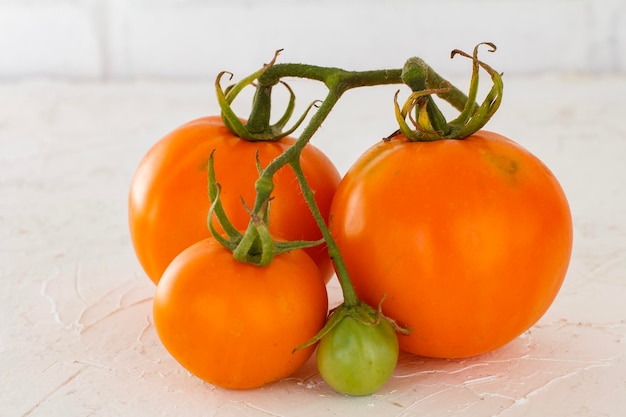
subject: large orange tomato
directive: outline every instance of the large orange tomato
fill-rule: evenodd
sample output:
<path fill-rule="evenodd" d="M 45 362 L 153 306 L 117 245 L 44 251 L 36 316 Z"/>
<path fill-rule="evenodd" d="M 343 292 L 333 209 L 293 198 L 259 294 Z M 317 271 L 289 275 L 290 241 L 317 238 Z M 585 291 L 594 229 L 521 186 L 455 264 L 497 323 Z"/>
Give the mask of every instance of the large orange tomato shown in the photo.
<path fill-rule="evenodd" d="M 254 184 L 258 176 L 256 158 L 257 151 L 261 164 L 265 166 L 292 144 L 295 139 L 285 138 L 275 142 L 251 142 L 238 138 L 227 129 L 218 115 L 197 119 L 181 126 L 156 143 L 142 160 L 132 181 L 129 198 L 129 219 L 130 233 L 136 254 L 147 275 L 156 283 L 169 263 L 185 248 L 210 235 L 206 225 L 209 207 L 207 165 L 210 152 L 214 150 L 216 180 L 222 185 L 221 198 L 225 211 L 236 228 L 244 231 L 250 218 L 242 203 L 241 198 L 250 206 L 254 205 L 255 193 Z M 274 178 L 275 187 L 270 212 L 270 231 L 289 240 L 319 240 L 322 236 L 302 195 L 296 178 L 290 167 L 285 166 L 278 171 Z M 308 144 L 301 156 L 302 167 L 322 214 L 327 218 L 332 198 L 340 179 L 340 175 L 330 160 L 320 150 Z M 328 281 L 332 275 L 332 267 L 324 244 L 306 250 L 321 270 L 323 278 Z"/>
<path fill-rule="evenodd" d="M 294 348 L 312 338 L 324 325 L 327 313 L 328 302 L 324 282 L 316 265 L 304 251 L 297 250 L 277 255 L 269 266 L 262 267 L 235 261 L 231 252 L 209 237 L 182 251 L 167 268 L 157 286 L 153 304 L 154 324 L 163 345 L 178 362 L 190 372 L 209 383 L 227 388 L 242 389 L 254 388 L 288 376 L 301 366 L 311 355 L 314 346 L 293 352 Z"/>
<path fill-rule="evenodd" d="M 571 253 L 573 236 L 571 216 L 566 197 L 555 177 L 541 161 L 516 143 L 495 133 L 480 131 L 463 140 L 442 140 L 431 142 L 410 142 L 402 136 L 378 143 L 363 154 L 344 177 L 336 193 L 331 209 L 331 231 L 337 241 L 358 295 L 371 305 L 377 305 L 386 294 L 383 309 L 385 314 L 412 328 L 410 336 L 400 336 L 400 349 L 423 356 L 453 358 L 473 356 L 502 346 L 532 326 L 545 312 L 554 300 L 566 274 Z"/>

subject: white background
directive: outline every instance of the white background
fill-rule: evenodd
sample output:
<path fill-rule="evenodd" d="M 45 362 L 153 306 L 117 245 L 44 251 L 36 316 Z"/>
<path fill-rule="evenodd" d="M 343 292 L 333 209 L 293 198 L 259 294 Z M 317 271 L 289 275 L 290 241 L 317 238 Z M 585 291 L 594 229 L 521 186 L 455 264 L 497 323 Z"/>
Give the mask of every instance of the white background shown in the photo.
<path fill-rule="evenodd" d="M 285 61 L 349 67 L 354 69 L 375 68 L 382 65 L 399 66 L 409 56 L 420 55 L 441 71 L 459 71 L 447 58 L 447 53 L 454 48 L 468 49 L 478 42 L 493 41 L 502 49 L 493 63 L 507 74 L 534 74 L 548 72 L 568 72 L 602 74 L 626 71 L 626 2 L 622 0 L 392 0 L 385 1 L 365 0 L 332 1 L 328 0 L 263 0 L 0 0 L 0 78 L 47 76 L 102 80 L 143 77 L 205 78 L 220 70 L 247 71 L 251 63 L 266 62 L 275 49 L 285 48 Z"/>
<path fill-rule="evenodd" d="M 0 417 L 310 416 L 589 417 L 622 417 L 626 409 L 626 195 L 626 125 L 626 0 L 602 0 L 362 1 L 212 0 L 0 0 Z M 494 41 L 499 51 L 481 56 L 505 76 L 504 104 L 488 126 L 518 141 L 544 161 L 556 175 L 568 196 L 574 222 L 574 248 L 568 276 L 553 306 L 533 328 L 501 349 L 468 360 L 432 360 L 403 354 L 393 378 L 378 394 L 363 399 L 338 396 L 322 381 L 312 361 L 290 378 L 257 390 L 239 392 L 218 389 L 190 375 L 168 355 L 155 334 L 151 312 L 153 287 L 134 257 L 126 225 L 127 190 L 136 165 L 152 144 L 172 129 L 193 118 L 218 112 L 212 84 L 217 72 L 230 69 L 239 78 L 254 71 L 279 48 L 285 48 L 279 62 L 302 62 L 356 69 L 399 68 L 409 56 L 418 55 L 463 89 L 469 64 L 460 58 L 449 59 L 450 49 L 469 50 L 479 41 Z M 352 91 L 343 98 L 313 140 L 344 172 L 364 149 L 395 129 L 391 102 L 396 86 Z M 301 105 L 319 97 L 320 90 L 307 83 L 292 83 Z M 332 305 L 340 302 L 336 280 L 328 284 Z"/>

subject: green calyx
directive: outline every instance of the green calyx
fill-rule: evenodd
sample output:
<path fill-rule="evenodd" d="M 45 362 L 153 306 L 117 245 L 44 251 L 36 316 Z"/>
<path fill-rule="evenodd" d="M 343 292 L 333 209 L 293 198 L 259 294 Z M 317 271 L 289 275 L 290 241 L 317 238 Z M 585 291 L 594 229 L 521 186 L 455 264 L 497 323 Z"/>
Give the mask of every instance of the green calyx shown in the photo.
<path fill-rule="evenodd" d="M 472 60 L 472 75 L 470 83 L 469 93 L 467 97 L 433 71 L 425 62 L 418 58 L 408 59 L 402 71 L 402 81 L 414 90 L 401 108 L 397 102 L 397 92 L 394 101 L 395 115 L 400 128 L 386 139 L 390 138 L 400 133 L 412 141 L 431 141 L 445 139 L 462 139 L 471 135 L 482 128 L 490 119 L 498 108 L 502 100 L 503 86 L 501 75 L 491 67 L 478 59 L 478 51 L 481 45 L 486 45 L 490 47 L 489 52 L 495 52 L 496 48 L 492 43 L 481 43 L 475 47 L 472 56 L 460 50 L 452 50 L 451 59 L 457 55 L 468 58 Z M 476 101 L 479 82 L 479 73 L 482 68 L 490 75 L 493 84 L 480 106 Z M 457 118 L 448 122 L 433 100 L 432 95 L 436 95 L 452 104 L 460 113 Z M 407 116 L 412 126 L 407 123 Z M 464 101 L 463 106 L 458 105 Z"/>
<path fill-rule="evenodd" d="M 286 87 L 290 97 L 284 113 L 276 123 L 270 125 L 272 83 L 257 87 L 253 101 L 253 109 L 247 122 L 242 121 L 232 110 L 231 105 L 238 94 L 246 87 L 251 85 L 269 69 L 274 66 L 276 59 L 282 50 L 278 50 L 271 61 L 259 70 L 235 84 L 222 89 L 221 84 L 222 77 L 227 74 L 232 78 L 232 73 L 224 72 L 219 73 L 215 83 L 216 93 L 225 125 L 240 138 L 251 141 L 276 141 L 291 134 L 302 124 L 309 112 L 318 102 L 311 103 L 300 118 L 289 129 L 283 130 L 292 117 L 295 107 L 295 94 L 288 84 L 280 80 L 275 81 Z"/>
<path fill-rule="evenodd" d="M 269 221 L 269 209 L 271 201 L 270 195 L 273 185 L 262 177 L 256 182 L 257 192 L 261 192 L 269 197 L 264 199 L 258 210 L 253 211 L 242 200 L 242 204 L 250 215 L 251 220 L 245 233 L 240 232 L 230 221 L 225 212 L 220 199 L 220 186 L 215 177 L 214 162 L 214 151 L 209 157 L 208 168 L 209 197 L 211 202 L 207 222 L 210 233 L 217 241 L 233 253 L 233 257 L 238 261 L 253 264 L 259 266 L 266 266 L 270 264 L 275 256 L 288 251 L 307 248 L 321 244 L 325 240 L 311 241 L 292 241 L 288 242 L 276 241 L 271 236 L 268 225 Z M 226 236 L 222 235 L 215 227 L 212 221 L 215 216 Z"/>
<path fill-rule="evenodd" d="M 403 335 L 407 335 L 411 333 L 412 329 L 401 326 L 394 320 L 386 316 L 382 312 L 382 304 L 384 300 L 384 295 L 376 309 L 358 299 L 354 304 L 343 303 L 331 311 L 324 327 L 312 338 L 303 344 L 295 348 L 294 352 L 301 349 L 314 345 L 326 335 L 340 322 L 346 317 L 350 317 L 359 323 L 365 326 L 375 326 L 379 324 L 381 320 L 386 320 L 396 332 Z"/>

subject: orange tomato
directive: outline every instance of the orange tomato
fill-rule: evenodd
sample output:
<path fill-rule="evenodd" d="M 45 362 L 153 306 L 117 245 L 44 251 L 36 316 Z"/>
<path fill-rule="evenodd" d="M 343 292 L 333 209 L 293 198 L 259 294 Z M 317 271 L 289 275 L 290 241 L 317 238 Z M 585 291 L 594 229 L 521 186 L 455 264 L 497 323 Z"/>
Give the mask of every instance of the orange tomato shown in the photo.
<path fill-rule="evenodd" d="M 140 163 L 131 184 L 129 198 L 129 223 L 131 239 L 138 259 L 148 276 L 157 284 L 168 264 L 185 248 L 210 235 L 206 225 L 209 208 L 207 166 L 209 155 L 214 150 L 216 179 L 222 186 L 221 198 L 225 211 L 236 228 L 244 231 L 250 218 L 242 203 L 241 198 L 251 207 L 254 203 L 255 195 L 254 184 L 258 176 L 255 157 L 257 152 L 261 163 L 264 167 L 292 144 L 295 139 L 287 138 L 274 142 L 251 142 L 238 138 L 227 129 L 218 115 L 194 120 L 176 129 L 154 145 Z M 274 189 L 270 212 L 270 231 L 289 240 L 319 240 L 322 236 L 302 195 L 296 178 L 290 167 L 284 166 L 274 177 Z M 332 198 L 341 176 L 330 160 L 318 148 L 308 145 L 302 153 L 301 163 L 322 214 L 327 218 Z M 306 250 L 321 270 L 323 278 L 328 281 L 334 272 L 324 244 Z"/>
<path fill-rule="evenodd" d="M 153 308 L 155 328 L 164 346 L 175 359 L 190 372 L 211 384 L 232 389 L 245 389 L 254 388 L 288 376 L 301 366 L 312 354 L 314 346 L 291 353 L 293 349 L 313 337 L 324 326 L 328 305 L 325 285 L 315 264 L 301 249 L 277 255 L 269 266 L 263 267 L 237 262 L 228 251 L 210 237 L 193 245 L 179 254 L 167 268 L 157 286 Z"/>
<path fill-rule="evenodd" d="M 409 336 L 400 336 L 400 349 L 419 355 L 449 358 L 469 357 L 498 348 L 515 338 L 534 324 L 551 305 L 565 277 L 571 254 L 573 236 L 571 215 L 565 195 L 557 180 L 545 165 L 521 146 L 498 134 L 481 131 L 463 140 L 442 140 L 431 142 L 410 142 L 402 136 L 377 144 L 364 153 L 344 177 L 335 195 L 331 210 L 331 231 L 337 241 L 358 295 L 371 305 L 377 305 L 385 294 L 383 312 L 414 330 Z"/>

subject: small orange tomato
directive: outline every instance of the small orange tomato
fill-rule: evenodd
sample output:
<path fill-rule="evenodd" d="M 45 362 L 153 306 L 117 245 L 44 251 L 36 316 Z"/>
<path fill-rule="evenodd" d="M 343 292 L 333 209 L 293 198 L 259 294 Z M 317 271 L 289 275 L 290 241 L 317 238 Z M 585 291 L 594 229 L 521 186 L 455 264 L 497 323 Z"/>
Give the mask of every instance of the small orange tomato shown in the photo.
<path fill-rule="evenodd" d="M 410 336 L 400 336 L 400 349 L 423 356 L 453 358 L 473 356 L 502 346 L 532 326 L 546 311 L 554 300 L 566 274 L 571 254 L 573 236 L 571 215 L 565 195 L 557 180 L 545 165 L 529 152 L 509 139 L 491 132 L 480 131 L 462 140 L 440 140 L 432 142 L 411 142 L 402 136 L 377 144 L 364 153 L 344 177 L 335 195 L 331 210 L 331 230 L 341 251 L 358 295 L 370 305 L 377 305 L 386 294 L 383 306 L 385 314 L 412 328 Z"/>
<path fill-rule="evenodd" d="M 295 140 L 289 137 L 273 142 L 251 142 L 238 138 L 226 128 L 218 115 L 192 121 L 176 129 L 154 145 L 140 162 L 130 187 L 128 214 L 130 233 L 137 258 L 152 281 L 157 283 L 168 264 L 184 249 L 202 239 L 211 236 L 206 225 L 209 207 L 207 166 L 210 153 L 214 150 L 216 180 L 221 186 L 221 200 L 227 215 L 236 228 L 244 231 L 250 219 L 241 199 L 252 207 L 256 195 L 254 185 L 258 175 L 256 160 L 257 153 L 263 167 L 283 153 Z M 278 171 L 274 177 L 274 188 L 270 212 L 270 232 L 289 240 L 320 240 L 322 235 L 302 195 L 295 175 L 288 165 Z M 341 178 L 337 169 L 323 153 L 312 145 L 307 145 L 301 155 L 302 170 L 315 194 L 316 201 L 323 216 L 327 219 L 332 197 Z M 329 280 L 333 272 L 325 244 L 305 249 L 319 267 L 325 282 Z"/>
<path fill-rule="evenodd" d="M 277 255 L 269 266 L 261 267 L 236 261 L 230 252 L 213 239 L 208 238 L 191 246 L 179 254 L 167 268 L 157 286 L 153 307 L 154 323 L 159 337 L 166 349 L 188 371 L 211 384 L 232 389 L 246 389 L 258 387 L 288 376 L 300 367 L 312 354 L 314 346 L 293 352 L 294 348 L 312 338 L 324 325 L 327 313 L 328 301 L 324 282 L 316 265 L 304 251 L 297 250 Z"/>

